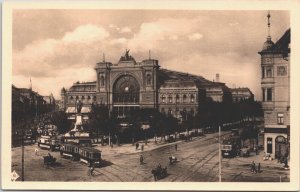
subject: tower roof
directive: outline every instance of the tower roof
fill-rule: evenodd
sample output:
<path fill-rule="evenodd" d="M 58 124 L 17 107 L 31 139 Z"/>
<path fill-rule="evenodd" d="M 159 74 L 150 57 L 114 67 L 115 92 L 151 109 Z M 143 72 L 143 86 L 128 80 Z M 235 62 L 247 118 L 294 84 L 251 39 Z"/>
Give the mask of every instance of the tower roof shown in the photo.
<path fill-rule="evenodd" d="M 268 35 L 267 40 L 268 41 L 264 42 L 262 51 L 263 50 L 266 50 L 270 48 L 274 45 L 274 43 L 271 39 L 271 36 L 269 36 Z"/>

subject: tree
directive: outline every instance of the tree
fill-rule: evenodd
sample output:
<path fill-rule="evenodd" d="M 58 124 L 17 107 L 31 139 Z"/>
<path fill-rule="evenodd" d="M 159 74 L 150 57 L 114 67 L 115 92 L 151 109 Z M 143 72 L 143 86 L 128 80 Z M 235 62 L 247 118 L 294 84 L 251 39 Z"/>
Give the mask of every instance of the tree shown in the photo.
<path fill-rule="evenodd" d="M 93 104 L 95 105 L 92 105 L 91 112 L 89 115 L 89 120 L 86 126 L 88 129 L 90 133 L 96 134 L 96 137 L 98 140 L 99 134 L 107 134 L 108 132 L 109 113 L 108 107 L 102 104 L 100 105 Z"/>
<path fill-rule="evenodd" d="M 57 111 L 52 113 L 50 119 L 51 117 L 51 122 L 55 125 L 57 126 L 57 130 L 59 134 L 63 134 L 69 131 L 71 127 L 71 122 L 72 121 L 68 120 L 68 117 L 66 113 L 62 111 Z"/>

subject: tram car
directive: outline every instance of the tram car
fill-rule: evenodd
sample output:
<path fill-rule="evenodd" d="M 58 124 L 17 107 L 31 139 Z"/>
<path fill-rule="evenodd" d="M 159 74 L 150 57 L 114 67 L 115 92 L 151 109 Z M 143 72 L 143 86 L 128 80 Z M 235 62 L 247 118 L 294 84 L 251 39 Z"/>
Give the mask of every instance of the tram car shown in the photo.
<path fill-rule="evenodd" d="M 101 163 L 101 151 L 98 150 L 90 147 L 80 147 L 79 149 L 80 161 L 87 164 L 87 165 L 91 166 L 95 166 L 99 167 Z"/>
<path fill-rule="evenodd" d="M 61 143 L 60 150 L 60 154 L 61 156 L 69 158 L 73 160 L 73 161 L 77 161 L 80 160 L 79 149 L 80 146 L 74 144 L 64 143 L 62 145 Z"/>
<path fill-rule="evenodd" d="M 99 167 L 101 164 L 101 151 L 98 150 L 91 147 L 85 147 L 78 145 L 80 144 L 63 143 L 65 144 L 61 144 L 60 151 L 60 155 L 64 157 L 72 159 L 74 161 L 79 161 L 84 163 L 90 166 L 95 166 Z"/>
<path fill-rule="evenodd" d="M 224 140 L 221 146 L 221 148 L 222 156 L 226 158 L 227 157 L 234 157 L 239 154 L 241 146 L 241 141 L 240 136 L 230 136 L 230 137 Z"/>
<path fill-rule="evenodd" d="M 58 150 L 60 149 L 60 143 L 61 143 L 60 139 L 54 138 L 49 137 L 51 136 L 41 136 L 38 141 L 38 146 L 42 149 L 47 149 L 51 151 Z"/>

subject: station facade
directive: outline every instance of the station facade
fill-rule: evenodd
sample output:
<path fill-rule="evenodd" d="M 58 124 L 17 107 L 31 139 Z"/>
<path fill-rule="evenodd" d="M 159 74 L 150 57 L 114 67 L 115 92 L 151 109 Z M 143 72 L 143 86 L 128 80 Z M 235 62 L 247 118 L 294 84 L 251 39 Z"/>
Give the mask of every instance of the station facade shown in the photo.
<path fill-rule="evenodd" d="M 182 118 L 182 114 L 191 113 L 196 115 L 200 102 L 209 99 L 217 102 L 221 102 L 225 100 L 232 101 L 230 89 L 223 83 L 210 81 L 200 76 L 160 68 L 159 61 L 150 58 L 137 63 L 127 50 L 125 55 L 121 57 L 118 63 L 113 64 L 104 60 L 96 64 L 95 69 L 97 76 L 96 81 L 92 82 L 75 83 L 68 89 L 62 88 L 61 93 L 61 108 L 70 114 L 74 114 L 76 102 L 80 100 L 83 105 L 81 112 L 86 113 L 90 112 L 92 104 L 103 104 L 108 106 L 109 110 L 115 112 L 119 118 L 125 117 L 128 112 L 140 108 L 155 108 L 162 112 L 169 113 L 178 118 Z"/>

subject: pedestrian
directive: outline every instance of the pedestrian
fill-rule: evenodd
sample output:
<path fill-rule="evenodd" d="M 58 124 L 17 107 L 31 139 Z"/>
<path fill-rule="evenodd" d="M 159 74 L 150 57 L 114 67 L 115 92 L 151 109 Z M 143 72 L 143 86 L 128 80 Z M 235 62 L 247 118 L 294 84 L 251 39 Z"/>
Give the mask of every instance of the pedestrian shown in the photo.
<path fill-rule="evenodd" d="M 144 145 L 142 143 L 141 148 L 142 152 L 144 149 Z"/>
<path fill-rule="evenodd" d="M 256 155 L 258 155 L 258 152 L 257 147 L 254 147 L 254 152 L 255 150 Z"/>
<path fill-rule="evenodd" d="M 177 151 L 177 144 L 175 144 L 175 151 Z"/>
<path fill-rule="evenodd" d="M 35 153 L 36 157 L 38 154 L 38 150 L 39 149 L 35 148 Z"/>
<path fill-rule="evenodd" d="M 113 148 L 113 142 L 110 143 L 111 148 Z"/>
<path fill-rule="evenodd" d="M 255 164 L 253 160 L 250 167 L 251 169 L 251 173 L 255 172 L 254 171 Z"/>
<path fill-rule="evenodd" d="M 258 165 L 258 167 L 257 170 L 259 174 L 261 171 L 260 172 L 261 166 L 259 162 Z"/>
<path fill-rule="evenodd" d="M 253 171 L 256 175 L 257 172 L 256 165 L 254 162 L 253 167 Z"/>
<path fill-rule="evenodd" d="M 94 166 L 90 166 L 89 170 L 88 171 L 88 176 L 93 176 L 94 174 Z"/>
<path fill-rule="evenodd" d="M 144 161 L 143 155 L 140 155 L 140 164 L 143 164 L 143 159 Z"/>
<path fill-rule="evenodd" d="M 139 143 L 136 143 L 136 151 L 138 149 L 139 145 Z"/>

